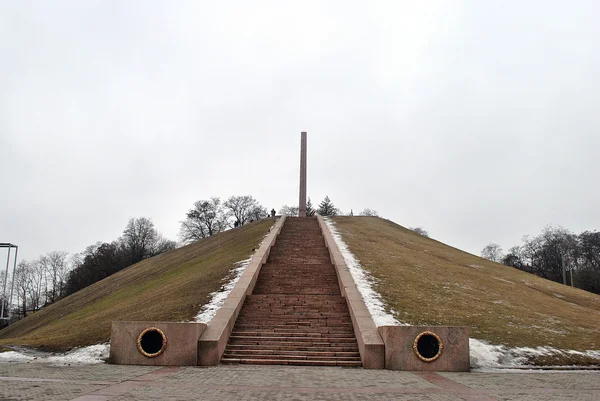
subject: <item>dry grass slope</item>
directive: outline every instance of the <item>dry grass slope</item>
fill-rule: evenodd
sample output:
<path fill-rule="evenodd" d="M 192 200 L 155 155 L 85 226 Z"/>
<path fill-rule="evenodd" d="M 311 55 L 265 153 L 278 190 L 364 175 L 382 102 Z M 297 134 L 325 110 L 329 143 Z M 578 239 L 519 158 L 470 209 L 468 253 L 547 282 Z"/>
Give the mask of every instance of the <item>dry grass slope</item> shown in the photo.
<path fill-rule="evenodd" d="M 271 218 L 227 231 L 185 247 L 142 261 L 88 287 L 0 331 L 0 344 L 20 345 L 57 350 L 109 341 L 111 320 L 124 320 L 190 321 L 208 300 L 210 293 L 219 290 L 234 263 L 247 258 L 261 241 L 273 222 Z"/>
<path fill-rule="evenodd" d="M 376 280 L 376 288 L 397 319 L 408 324 L 462 325 L 471 327 L 471 337 L 509 346 L 546 346 L 583 351 L 600 349 L 600 296 L 543 279 L 525 272 L 486 260 L 417 234 L 388 220 L 369 217 L 338 217 L 333 219 L 349 248 Z M 536 362 L 547 364 L 555 364 L 586 361 L 564 360 L 546 360 Z"/>

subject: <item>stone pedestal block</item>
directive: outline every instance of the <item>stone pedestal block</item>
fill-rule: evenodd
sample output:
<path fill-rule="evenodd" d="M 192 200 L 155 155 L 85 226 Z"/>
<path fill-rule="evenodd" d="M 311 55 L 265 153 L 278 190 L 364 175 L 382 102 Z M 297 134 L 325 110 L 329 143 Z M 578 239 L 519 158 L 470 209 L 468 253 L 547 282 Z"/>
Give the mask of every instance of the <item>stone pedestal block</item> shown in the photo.
<path fill-rule="evenodd" d="M 469 346 L 469 327 L 416 326 L 382 326 L 378 329 L 385 345 L 385 369 L 408 371 L 423 371 L 458 372 L 470 370 Z"/>
<path fill-rule="evenodd" d="M 134 365 L 175 366 L 197 366 L 198 342 L 207 325 L 203 323 L 149 322 L 120 321 L 122 322 L 112 322 L 110 356 L 110 362 L 115 364 Z"/>

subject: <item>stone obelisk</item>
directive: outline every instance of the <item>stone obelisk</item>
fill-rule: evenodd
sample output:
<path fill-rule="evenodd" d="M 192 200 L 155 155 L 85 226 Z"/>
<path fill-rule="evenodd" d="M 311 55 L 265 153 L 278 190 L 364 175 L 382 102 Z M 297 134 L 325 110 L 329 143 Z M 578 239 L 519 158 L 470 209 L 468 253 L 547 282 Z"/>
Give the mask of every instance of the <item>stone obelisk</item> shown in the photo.
<path fill-rule="evenodd" d="M 299 203 L 299 217 L 306 217 L 306 204 L 307 200 L 306 189 L 307 158 L 307 132 L 301 132 L 301 143 L 300 166 L 300 180 Z"/>

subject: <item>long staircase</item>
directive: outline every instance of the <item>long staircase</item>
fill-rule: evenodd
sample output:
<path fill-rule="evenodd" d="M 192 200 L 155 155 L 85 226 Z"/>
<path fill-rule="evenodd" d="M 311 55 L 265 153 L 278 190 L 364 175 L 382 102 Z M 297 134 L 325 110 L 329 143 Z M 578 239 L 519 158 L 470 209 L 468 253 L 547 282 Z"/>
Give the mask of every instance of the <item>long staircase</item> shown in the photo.
<path fill-rule="evenodd" d="M 293 218 L 288 217 L 270 253 L 267 263 L 263 265 L 252 295 L 248 295 L 238 317 L 221 362 L 228 363 L 303 365 L 346 366 L 362 366 L 357 343 L 347 305 L 341 295 L 334 266 L 331 262 L 317 219 L 313 217 Z"/>

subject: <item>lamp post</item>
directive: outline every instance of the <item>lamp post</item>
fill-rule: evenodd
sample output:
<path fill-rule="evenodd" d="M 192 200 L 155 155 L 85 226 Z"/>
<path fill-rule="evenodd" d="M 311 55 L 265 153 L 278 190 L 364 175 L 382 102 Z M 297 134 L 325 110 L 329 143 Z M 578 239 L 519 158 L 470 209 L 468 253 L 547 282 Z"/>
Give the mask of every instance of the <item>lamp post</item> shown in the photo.
<path fill-rule="evenodd" d="M 14 287 L 16 266 L 18 253 L 18 246 L 14 244 L 8 243 L 0 243 L 0 248 L 8 248 L 7 261 L 6 260 L 5 278 L 2 295 L 2 305 L 0 309 L 0 320 L 6 320 L 10 321 L 12 300 Z M 10 296 L 7 304 L 8 308 L 8 315 L 5 319 L 4 314 L 6 295 L 6 289 L 8 281 L 8 274 L 10 262 L 11 248 L 15 248 L 15 252 L 14 259 L 13 269 L 10 292 Z"/>

